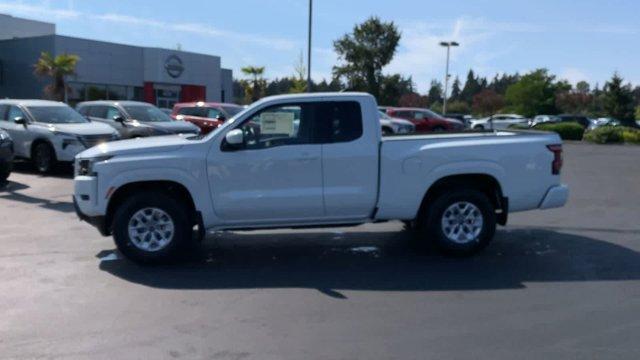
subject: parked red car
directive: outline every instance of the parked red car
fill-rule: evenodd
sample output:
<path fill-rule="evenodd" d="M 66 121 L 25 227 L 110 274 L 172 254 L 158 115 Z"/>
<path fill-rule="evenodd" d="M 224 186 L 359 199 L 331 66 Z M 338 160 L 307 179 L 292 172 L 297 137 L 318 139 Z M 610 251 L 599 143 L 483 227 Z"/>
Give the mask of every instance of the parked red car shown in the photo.
<path fill-rule="evenodd" d="M 464 124 L 460 121 L 446 118 L 428 109 L 416 108 L 387 108 L 387 114 L 392 117 L 411 121 L 416 127 L 416 132 L 427 132 L 450 131 L 460 131 L 464 129 Z"/>
<path fill-rule="evenodd" d="M 227 120 L 243 110 L 243 107 L 235 104 L 202 102 L 195 102 L 191 103 L 179 103 L 174 106 L 171 115 L 172 119 L 188 121 L 192 123 L 200 128 L 202 134 L 206 134 L 216 129 Z"/>

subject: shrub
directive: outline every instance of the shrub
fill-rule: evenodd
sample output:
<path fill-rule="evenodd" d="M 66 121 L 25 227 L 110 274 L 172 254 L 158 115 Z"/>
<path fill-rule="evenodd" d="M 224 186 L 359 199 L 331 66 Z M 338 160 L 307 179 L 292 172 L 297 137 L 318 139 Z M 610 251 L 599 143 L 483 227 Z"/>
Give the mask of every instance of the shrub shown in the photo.
<path fill-rule="evenodd" d="M 563 140 L 582 140 L 585 130 L 580 124 L 573 122 L 564 122 L 560 123 L 542 123 L 535 126 L 534 129 L 538 130 L 554 132 L 558 133 Z"/>
<path fill-rule="evenodd" d="M 588 141 L 600 144 L 621 143 L 629 143 L 640 144 L 640 129 L 628 127 L 619 127 L 604 126 L 588 132 L 585 136 L 585 140 Z"/>
<path fill-rule="evenodd" d="M 625 128 L 622 133 L 624 142 L 627 143 L 640 144 L 640 131 L 639 129 L 631 128 Z"/>

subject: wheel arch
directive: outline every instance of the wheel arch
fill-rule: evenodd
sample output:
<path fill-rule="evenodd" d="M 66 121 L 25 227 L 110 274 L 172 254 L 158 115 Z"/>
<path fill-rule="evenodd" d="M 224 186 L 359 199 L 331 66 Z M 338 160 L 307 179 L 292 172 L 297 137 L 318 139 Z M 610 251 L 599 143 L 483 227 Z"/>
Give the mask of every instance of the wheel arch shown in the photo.
<path fill-rule="evenodd" d="M 183 203 L 187 208 L 189 212 L 188 217 L 195 220 L 194 225 L 201 225 L 202 221 L 196 206 L 193 196 L 187 187 L 175 181 L 166 180 L 158 181 L 138 181 L 125 184 L 117 188 L 110 196 L 105 215 L 105 229 L 107 234 L 112 233 L 112 224 L 114 215 L 118 207 L 128 198 L 136 193 L 157 191 L 170 196 L 175 199 Z"/>
<path fill-rule="evenodd" d="M 497 178 L 492 175 L 484 173 L 472 173 L 468 174 L 459 174 L 446 176 L 439 179 L 432 184 L 426 192 L 421 202 L 416 219 L 423 218 L 429 207 L 429 203 L 445 192 L 458 188 L 473 189 L 481 192 L 486 195 L 493 205 L 496 210 L 497 220 L 500 225 L 506 225 L 508 214 L 508 199 L 504 195 L 502 187 Z"/>
<path fill-rule="evenodd" d="M 38 137 L 32 141 L 30 146 L 29 149 L 29 159 L 33 160 L 33 156 L 36 146 L 43 143 L 47 144 L 51 149 L 54 157 L 54 159 L 58 159 L 58 156 L 56 152 L 56 148 L 49 139 L 42 137 Z"/>

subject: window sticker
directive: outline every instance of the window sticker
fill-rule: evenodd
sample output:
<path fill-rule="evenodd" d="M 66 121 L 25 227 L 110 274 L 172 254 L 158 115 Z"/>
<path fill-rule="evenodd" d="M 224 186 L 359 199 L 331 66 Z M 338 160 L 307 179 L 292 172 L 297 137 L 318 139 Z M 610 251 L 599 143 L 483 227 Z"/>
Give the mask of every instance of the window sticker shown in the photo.
<path fill-rule="evenodd" d="M 294 114 L 290 112 L 265 112 L 260 115 L 260 130 L 262 134 L 286 134 L 290 136 L 294 136 Z"/>

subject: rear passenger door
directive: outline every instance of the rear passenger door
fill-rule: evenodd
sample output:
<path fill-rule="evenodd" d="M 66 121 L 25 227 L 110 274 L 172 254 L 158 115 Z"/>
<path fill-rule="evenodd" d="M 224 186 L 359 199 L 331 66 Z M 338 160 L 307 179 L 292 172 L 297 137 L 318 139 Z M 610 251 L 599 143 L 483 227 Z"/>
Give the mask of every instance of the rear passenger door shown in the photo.
<path fill-rule="evenodd" d="M 319 102 L 314 112 L 316 116 L 316 123 L 319 128 L 319 136 L 322 146 L 323 191 L 326 218 L 340 220 L 359 220 L 371 217 L 377 201 L 378 183 L 378 150 L 379 146 L 376 126 L 366 126 L 365 120 L 369 120 L 373 124 L 377 124 L 377 119 L 365 119 L 363 111 L 366 107 L 358 101 Z"/>

